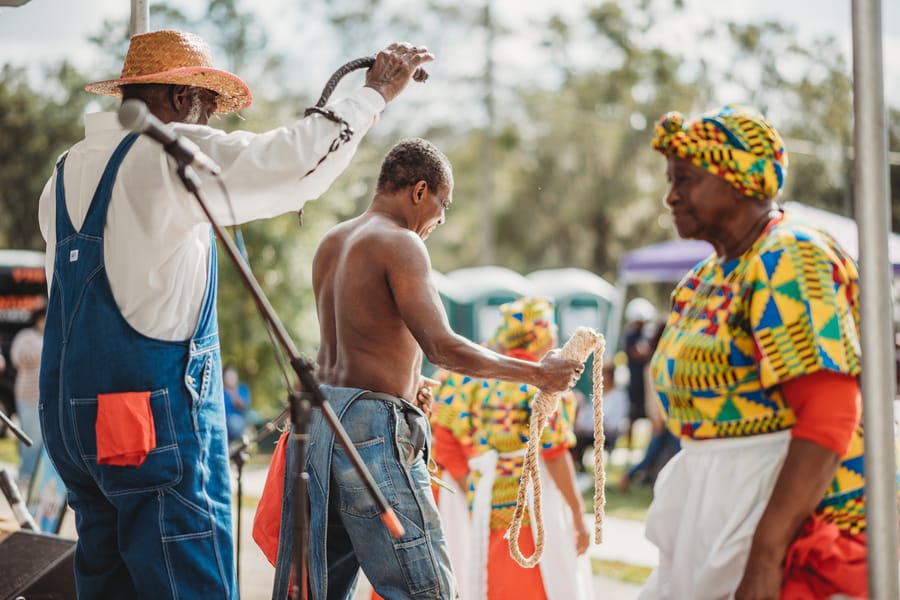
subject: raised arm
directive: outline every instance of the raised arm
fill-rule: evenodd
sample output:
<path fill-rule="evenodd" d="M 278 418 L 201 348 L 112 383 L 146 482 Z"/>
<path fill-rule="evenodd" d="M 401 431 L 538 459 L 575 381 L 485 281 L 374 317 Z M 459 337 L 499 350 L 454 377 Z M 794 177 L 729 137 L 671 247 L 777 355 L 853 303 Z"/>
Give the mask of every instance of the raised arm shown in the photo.
<path fill-rule="evenodd" d="M 402 319 L 430 362 L 447 370 L 481 378 L 493 378 L 530 384 L 549 392 L 571 388 L 584 367 L 576 361 L 565 360 L 551 354 L 539 363 L 534 363 L 506 357 L 476 344 L 457 334 L 452 330 L 431 273 L 431 264 L 424 242 L 411 231 L 397 243 L 391 245 L 387 271 L 388 282 Z"/>
<path fill-rule="evenodd" d="M 425 48 L 395 43 L 379 52 L 372 67 L 367 71 L 365 86 L 326 106 L 348 124 L 354 134 L 332 153 L 331 148 L 342 132 L 340 125 L 318 114 L 302 118 L 289 125 L 261 133 L 242 131 L 227 133 L 208 127 L 177 124 L 178 129 L 223 167 L 222 178 L 233 200 L 230 204 L 219 192 L 219 186 L 207 174 L 200 174 L 206 182 L 206 199 L 218 221 L 227 226 L 275 216 L 302 208 L 306 201 L 320 197 L 348 166 L 362 139 L 377 120 L 386 103 L 397 97 L 409 84 L 416 69 L 435 58 Z M 193 200 L 184 192 L 185 203 L 198 221 L 206 220 Z"/>

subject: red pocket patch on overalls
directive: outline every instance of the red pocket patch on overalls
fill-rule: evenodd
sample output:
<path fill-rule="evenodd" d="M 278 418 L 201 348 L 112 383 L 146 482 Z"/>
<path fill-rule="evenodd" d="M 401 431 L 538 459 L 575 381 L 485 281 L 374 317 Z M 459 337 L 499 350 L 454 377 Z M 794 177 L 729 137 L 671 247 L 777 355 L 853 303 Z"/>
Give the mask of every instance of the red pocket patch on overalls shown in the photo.
<path fill-rule="evenodd" d="M 97 464 L 117 466 L 140 466 L 144 461 L 148 453 L 156 447 L 156 441 L 154 421 L 150 406 L 150 391 L 102 394 L 98 395 L 98 407 L 95 428 L 97 447 Z"/>

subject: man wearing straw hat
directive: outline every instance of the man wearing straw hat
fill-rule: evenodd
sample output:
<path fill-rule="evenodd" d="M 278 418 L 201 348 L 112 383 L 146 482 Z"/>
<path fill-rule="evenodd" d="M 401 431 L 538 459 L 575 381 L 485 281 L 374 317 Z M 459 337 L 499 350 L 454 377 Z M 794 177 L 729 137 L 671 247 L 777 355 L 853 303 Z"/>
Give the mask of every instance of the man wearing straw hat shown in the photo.
<path fill-rule="evenodd" d="M 40 227 L 48 246 L 46 272 L 51 285 L 40 380 L 41 422 L 49 455 L 68 488 L 79 537 L 75 555 L 76 582 L 79 598 L 236 598 L 228 459 L 216 311 L 216 257 L 211 226 L 177 177 L 174 163 L 156 142 L 136 137 L 120 127 L 113 113 L 86 115 L 86 137 L 60 159 L 40 199 Z M 213 68 L 208 44 L 194 34 L 177 31 L 156 31 L 133 36 L 120 78 L 88 85 L 87 91 L 143 100 L 151 113 L 191 141 L 222 167 L 221 178 L 234 203 L 209 184 L 206 199 L 218 221 L 230 225 L 298 210 L 306 200 L 320 196 L 348 164 L 360 141 L 387 103 L 404 89 L 418 66 L 433 59 L 426 49 L 395 43 L 378 54 L 362 88 L 330 106 L 357 134 L 334 153 L 328 150 L 340 132 L 337 124 L 317 114 L 266 133 L 222 132 L 205 126 L 210 114 L 233 112 L 251 105 L 251 92 L 236 75 Z"/>

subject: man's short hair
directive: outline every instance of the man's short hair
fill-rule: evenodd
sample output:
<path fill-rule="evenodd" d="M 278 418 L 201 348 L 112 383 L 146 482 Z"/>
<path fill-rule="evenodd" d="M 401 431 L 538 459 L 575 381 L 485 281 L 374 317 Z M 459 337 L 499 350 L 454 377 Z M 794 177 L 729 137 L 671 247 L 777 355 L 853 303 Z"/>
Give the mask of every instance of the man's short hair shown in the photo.
<path fill-rule="evenodd" d="M 443 187 L 453 185 L 452 168 L 448 159 L 436 146 L 426 140 L 419 138 L 402 139 L 392 148 L 383 161 L 377 183 L 377 191 L 392 192 L 413 186 L 420 181 L 425 181 L 432 193 Z"/>

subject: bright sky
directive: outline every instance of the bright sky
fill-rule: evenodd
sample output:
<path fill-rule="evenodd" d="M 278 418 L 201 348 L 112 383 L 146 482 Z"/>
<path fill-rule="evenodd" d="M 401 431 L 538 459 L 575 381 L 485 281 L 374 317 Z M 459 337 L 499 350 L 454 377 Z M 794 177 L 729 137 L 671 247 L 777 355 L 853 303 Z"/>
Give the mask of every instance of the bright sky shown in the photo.
<path fill-rule="evenodd" d="M 125 0 L 31 0 L 18 8 L 0 8 L 0 62 L 32 67 L 35 74 L 40 72 L 37 67 L 68 58 L 88 73 L 98 70 L 101 62 L 96 49 L 86 38 L 96 32 L 104 19 L 128 18 L 131 3 Z M 777 20 L 796 27 L 799 41 L 830 34 L 839 40 L 850 65 L 851 33 L 851 0 L 757 0 L 753 3 L 734 0 L 685 0 L 689 13 L 666 22 L 665 43 L 681 49 L 694 47 L 698 31 L 725 18 L 750 21 Z M 324 63 L 318 57 L 323 53 L 333 54 L 341 51 L 317 22 L 316 16 L 293 9 L 286 11 L 284 6 L 298 6 L 296 0 L 269 0 L 252 3 L 253 10 L 268 28 L 272 49 L 304 67 L 304 75 L 324 79 L 340 64 L 351 57 L 339 55 L 320 68 L 321 73 L 309 73 L 311 63 Z M 493 0 L 496 19 L 512 32 L 524 31 L 528 22 L 544 17 L 554 10 L 571 15 L 579 14 L 580 6 L 599 4 L 601 0 L 568 0 L 564 2 L 545 0 Z M 882 1 L 885 78 L 885 98 L 900 99 L 900 0 Z M 497 50 L 498 71 L 506 67 L 528 69 L 530 49 L 535 48 L 535 41 L 514 36 Z M 449 61 L 448 72 L 461 73 L 481 61 L 463 60 L 462 53 L 480 51 L 480 38 L 476 44 L 460 39 L 460 50 L 454 47 L 451 56 L 438 56 L 439 61 Z M 206 4 L 205 0 L 183 0 L 175 3 L 190 15 L 197 15 Z M 105 66 L 96 79 L 110 78 L 116 75 Z M 393 40 L 374 40 L 373 52 L 382 45 Z M 465 4 L 480 6 L 482 0 L 467 0 Z M 317 52 L 316 60 L 301 54 L 304 50 L 308 53 Z M 442 65 L 435 63 L 433 73 L 438 75 Z M 308 12 L 310 2 L 299 4 Z M 393 0 L 395 5 L 412 0 Z M 304 41 L 298 49 L 298 40 Z"/>

